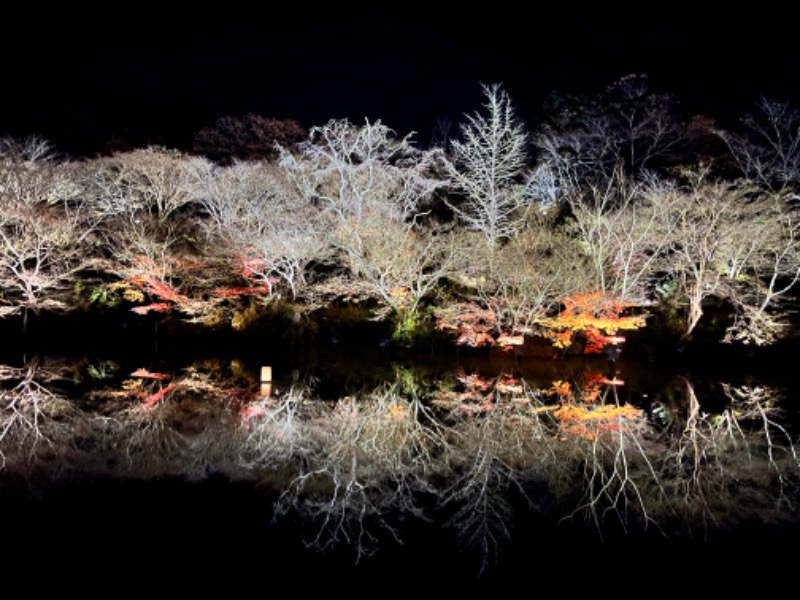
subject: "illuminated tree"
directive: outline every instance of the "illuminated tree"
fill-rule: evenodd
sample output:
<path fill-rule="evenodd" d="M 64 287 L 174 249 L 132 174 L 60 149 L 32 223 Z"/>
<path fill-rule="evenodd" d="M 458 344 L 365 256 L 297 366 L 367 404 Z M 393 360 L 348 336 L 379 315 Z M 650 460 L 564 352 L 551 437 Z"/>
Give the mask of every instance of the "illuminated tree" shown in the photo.
<path fill-rule="evenodd" d="M 357 223 L 370 214 L 404 222 L 416 216 L 425 209 L 425 205 L 435 191 L 443 187 L 445 182 L 435 176 L 435 168 L 439 155 L 438 151 L 420 151 L 411 144 L 412 136 L 397 138 L 392 130 L 379 121 L 357 126 L 345 120 L 333 120 L 322 126 L 311 128 L 308 140 L 300 145 L 296 154 L 282 147 L 280 163 L 295 187 L 298 195 L 305 202 L 313 203 L 345 224 Z"/>
<path fill-rule="evenodd" d="M 343 264 L 349 269 L 345 285 L 351 294 L 377 299 L 384 309 L 377 312 L 376 317 L 390 316 L 395 324 L 394 334 L 398 341 L 410 341 L 421 322 L 421 310 L 423 301 L 435 290 L 440 282 L 456 271 L 460 249 L 457 238 L 452 232 L 419 227 L 391 220 L 369 217 L 352 229 L 344 228 L 338 229 L 334 246 L 341 252 Z"/>
<path fill-rule="evenodd" d="M 545 335 L 551 339 L 555 347 L 567 349 L 574 343 L 576 334 L 581 334 L 586 342 L 585 353 L 600 352 L 605 345 L 618 342 L 618 334 L 623 331 L 640 329 L 645 326 L 645 317 L 638 315 L 623 315 L 624 311 L 633 305 L 622 300 L 609 296 L 601 292 L 584 293 L 575 293 L 561 299 L 563 307 L 557 316 L 543 322 Z"/>
<path fill-rule="evenodd" d="M 284 171 L 273 164 L 250 162 L 237 162 L 227 167 L 211 166 L 198 180 L 194 189 L 209 217 L 204 226 L 206 246 L 217 259 L 229 261 L 248 285 L 260 289 L 265 297 L 287 293 L 293 299 L 298 299 L 306 289 L 309 267 L 314 262 L 322 262 L 329 253 L 325 213 L 305 199 L 296 197 L 294 188 L 287 182 Z"/>
<path fill-rule="evenodd" d="M 575 226 L 579 246 L 591 265 L 595 288 L 643 304 L 653 300 L 651 290 L 654 278 L 665 269 L 665 252 L 673 241 L 674 222 L 671 217 L 672 206 L 677 200 L 664 191 L 665 184 L 653 177 L 637 182 L 627 177 L 618 169 L 613 177 L 599 184 L 587 184 L 580 193 L 570 194 L 567 198 Z"/>
<path fill-rule="evenodd" d="M 95 222 L 82 202 L 80 188 L 75 182 L 75 173 L 68 162 L 57 160 L 49 145 L 38 138 L 23 140 L 0 139 L 0 280 L 3 290 L 0 294 L 0 315 L 27 309 L 69 309 L 64 293 L 69 289 L 77 273 L 91 257 L 89 241 L 95 230 Z"/>
<path fill-rule="evenodd" d="M 452 189 L 463 198 L 447 200 L 448 204 L 467 228 L 481 232 L 492 250 L 503 240 L 510 238 L 520 227 L 529 204 L 529 197 L 525 194 L 521 179 L 527 159 L 527 135 L 517 118 L 509 96 L 498 84 L 483 87 L 485 98 L 485 114 L 467 115 L 467 122 L 460 127 L 461 138 L 450 142 L 452 161 L 447 163 L 447 171 L 451 178 Z"/>
<path fill-rule="evenodd" d="M 687 173 L 687 185 L 673 187 L 663 193 L 677 195 L 676 202 L 670 202 L 674 234 L 669 253 L 674 299 L 687 305 L 685 336 L 690 335 L 702 318 L 704 302 L 709 298 L 725 299 L 742 310 L 744 319 L 740 322 L 742 339 L 747 339 L 747 322 L 753 326 L 750 331 L 757 339 L 760 317 L 770 320 L 769 312 L 778 300 L 792 289 L 798 278 L 798 244 L 796 218 L 775 196 L 754 194 L 751 186 L 705 181 L 706 171 Z M 771 337 L 764 329 L 765 341 Z"/>
<path fill-rule="evenodd" d="M 100 220 L 107 253 L 118 263 L 134 262 L 138 257 L 144 256 L 160 265 L 166 265 L 168 257 L 186 250 L 198 224 L 189 210 L 196 201 L 191 190 L 199 172 L 203 172 L 207 163 L 205 159 L 185 156 L 177 152 L 156 147 L 151 147 L 88 161 L 83 167 L 84 178 L 82 182 L 88 206 Z"/>

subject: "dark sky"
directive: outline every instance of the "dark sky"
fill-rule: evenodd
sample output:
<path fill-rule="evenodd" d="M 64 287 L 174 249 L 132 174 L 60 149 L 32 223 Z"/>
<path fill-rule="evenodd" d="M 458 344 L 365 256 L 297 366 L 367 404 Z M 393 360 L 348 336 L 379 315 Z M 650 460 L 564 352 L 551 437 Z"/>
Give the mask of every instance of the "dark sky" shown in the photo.
<path fill-rule="evenodd" d="M 722 2 L 715 8 L 698 1 L 684 8 L 674 3 L 638 3 L 636 8 L 609 8 L 610 3 L 595 3 L 584 9 L 576 3 L 518 3 L 519 8 L 504 8 L 502 3 L 465 4 L 461 14 L 398 8 L 351 9 L 295 3 L 294 7 L 235 9 L 221 2 L 203 11 L 195 7 L 179 12 L 158 11 L 141 4 L 115 4 L 113 12 L 71 7 L 46 11 L 41 8 L 19 9 L 17 17 L 5 20 L 0 46 L 4 58 L 0 94 L 0 135 L 40 135 L 65 152 L 91 152 L 116 134 L 177 147 L 188 145 L 194 132 L 221 116 L 254 112 L 268 117 L 296 119 L 308 127 L 344 117 L 356 122 L 379 119 L 402 134 L 413 132 L 425 143 L 439 120 L 461 121 L 463 114 L 477 110 L 482 100 L 480 84 L 501 83 L 509 93 L 521 117 L 532 124 L 545 96 L 554 91 L 592 95 L 625 74 L 648 74 L 654 89 L 674 95 L 688 111 L 727 120 L 752 108 L 759 95 L 800 101 L 800 46 L 796 8 L 760 2 L 741 6 Z"/>

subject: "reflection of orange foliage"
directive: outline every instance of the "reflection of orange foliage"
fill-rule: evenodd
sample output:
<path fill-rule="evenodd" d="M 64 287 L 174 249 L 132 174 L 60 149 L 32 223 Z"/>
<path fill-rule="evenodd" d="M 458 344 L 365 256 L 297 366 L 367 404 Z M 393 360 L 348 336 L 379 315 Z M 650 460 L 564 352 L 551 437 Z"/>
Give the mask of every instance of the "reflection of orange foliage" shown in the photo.
<path fill-rule="evenodd" d="M 406 412 L 405 407 L 397 404 L 394 404 L 388 407 L 388 409 L 390 416 L 396 419 L 401 419 L 405 416 Z"/>
<path fill-rule="evenodd" d="M 575 333 L 582 332 L 587 340 L 585 352 L 590 353 L 600 352 L 608 343 L 619 343 L 625 339 L 616 335 L 618 331 L 639 329 L 645 325 L 644 316 L 622 316 L 623 311 L 635 305 L 600 292 L 592 292 L 584 294 L 573 294 L 562 299 L 563 309 L 557 316 L 546 323 L 548 330 L 547 334 L 557 348 L 567 348 L 572 344 Z"/>
<path fill-rule="evenodd" d="M 523 387 L 520 380 L 512 377 L 506 374 L 504 374 L 496 384 L 496 390 L 501 393 L 506 394 L 521 394 L 523 391 Z"/>
<path fill-rule="evenodd" d="M 589 372 L 584 374 L 584 382 L 581 388 L 582 391 L 581 398 L 584 403 L 592 403 L 596 401 L 600 394 L 605 377 L 602 373 L 594 372 Z"/>
<path fill-rule="evenodd" d="M 547 392 L 548 394 L 557 396 L 563 401 L 572 401 L 572 394 L 570 382 L 566 382 L 559 380 L 556 381 L 554 381 L 552 386 Z"/>
<path fill-rule="evenodd" d="M 625 419 L 637 419 L 642 417 L 643 411 L 627 404 L 621 406 L 613 405 L 602 405 L 595 407 L 589 407 L 572 404 L 565 404 L 552 413 L 560 422 L 561 428 L 567 432 L 593 441 L 601 432 L 618 430 Z"/>

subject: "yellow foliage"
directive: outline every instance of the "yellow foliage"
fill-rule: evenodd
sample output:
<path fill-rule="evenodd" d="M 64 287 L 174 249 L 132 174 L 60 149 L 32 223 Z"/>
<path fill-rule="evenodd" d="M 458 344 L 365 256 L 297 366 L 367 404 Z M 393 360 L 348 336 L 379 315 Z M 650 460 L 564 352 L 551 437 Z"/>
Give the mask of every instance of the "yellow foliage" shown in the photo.
<path fill-rule="evenodd" d="M 231 320 L 231 327 L 237 331 L 242 331 L 255 324 L 261 316 L 261 311 L 256 304 L 250 304 L 243 310 L 235 312 Z"/>
<path fill-rule="evenodd" d="M 131 282 L 126 280 L 113 283 L 108 285 L 108 289 L 115 292 L 121 290 L 123 298 L 127 301 L 137 303 L 144 302 L 145 296 L 142 290 L 133 286 Z"/>

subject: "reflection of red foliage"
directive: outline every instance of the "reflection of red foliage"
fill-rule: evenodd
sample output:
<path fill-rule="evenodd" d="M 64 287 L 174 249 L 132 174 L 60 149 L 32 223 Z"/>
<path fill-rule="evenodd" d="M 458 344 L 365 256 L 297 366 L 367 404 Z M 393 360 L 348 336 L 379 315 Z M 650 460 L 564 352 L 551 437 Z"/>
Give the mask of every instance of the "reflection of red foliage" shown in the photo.
<path fill-rule="evenodd" d="M 264 405 L 258 404 L 253 404 L 251 405 L 247 405 L 240 409 L 239 414 L 239 420 L 242 427 L 247 430 L 250 428 L 250 424 L 252 420 L 259 418 L 266 414 L 266 409 Z"/>
<path fill-rule="evenodd" d="M 468 375 L 462 371 L 456 378 L 463 384 L 466 391 L 470 393 L 482 393 L 488 391 L 493 385 L 493 380 L 476 373 L 470 374 Z"/>
<path fill-rule="evenodd" d="M 148 305 L 135 307 L 131 308 L 131 311 L 137 314 L 144 315 L 151 311 L 158 312 L 167 312 L 171 309 L 173 305 L 168 303 L 153 303 Z"/>
<path fill-rule="evenodd" d="M 145 399 L 142 406 L 145 408 L 150 408 L 160 401 L 165 395 L 173 390 L 177 387 L 177 383 L 173 382 L 160 390 L 152 394 Z"/>
<path fill-rule="evenodd" d="M 584 382 L 581 388 L 582 392 L 581 397 L 582 401 L 586 403 L 592 403 L 596 401 L 600 394 L 605 377 L 602 373 L 594 372 L 588 372 L 584 374 Z"/>

